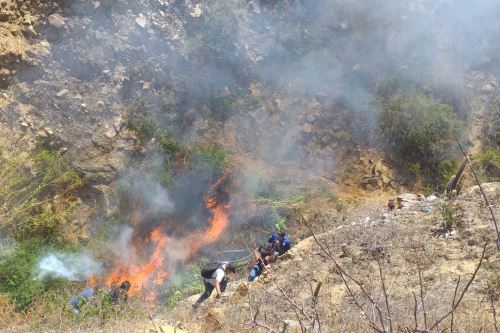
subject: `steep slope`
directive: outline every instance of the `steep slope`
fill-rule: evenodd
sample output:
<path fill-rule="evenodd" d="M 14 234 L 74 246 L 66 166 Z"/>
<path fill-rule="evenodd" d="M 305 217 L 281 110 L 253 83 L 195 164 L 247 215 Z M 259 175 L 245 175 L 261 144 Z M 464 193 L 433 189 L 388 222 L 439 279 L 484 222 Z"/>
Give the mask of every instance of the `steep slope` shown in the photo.
<path fill-rule="evenodd" d="M 498 298 L 499 279 L 500 258 L 495 249 L 495 234 L 491 219 L 477 187 L 467 191 L 455 200 L 436 199 L 431 201 L 419 199 L 416 195 L 405 195 L 404 208 L 396 213 L 386 212 L 381 203 L 377 206 L 365 206 L 355 210 L 333 230 L 316 236 L 321 245 L 328 249 L 345 272 L 344 276 L 357 300 L 371 320 L 379 325 L 373 305 L 369 304 L 359 287 L 347 277 L 347 273 L 361 283 L 387 318 L 380 274 L 381 268 L 394 328 L 414 327 L 414 293 L 418 302 L 417 313 L 420 330 L 432 323 L 450 310 L 457 278 L 461 280 L 458 296 L 478 265 L 484 243 L 488 244 L 483 263 L 455 315 L 455 332 L 494 332 L 491 297 L 496 308 L 500 305 Z M 370 330 L 370 321 L 365 319 L 348 292 L 334 263 L 320 248 L 312 236 L 294 246 L 290 252 L 279 259 L 254 283 L 235 281 L 223 299 L 211 299 L 197 311 L 189 310 L 195 296 L 179 306 L 172 322 L 179 321 L 191 332 L 240 331 L 244 329 L 284 331 L 285 324 L 295 326 L 300 322 L 313 333 L 309 319 L 319 318 L 323 332 L 365 332 Z M 500 198 L 500 183 L 484 184 L 487 195 L 493 203 Z M 421 278 L 427 318 L 425 320 L 420 296 L 419 273 Z M 435 328 L 440 331 L 451 325 L 448 318 Z M 309 223 L 316 230 L 320 230 L 320 221 L 311 219 Z M 500 208 L 495 204 L 495 213 L 500 215 Z M 449 210 L 457 215 L 450 220 Z M 301 332 L 295 328 L 286 332 Z M 319 293 L 315 292 L 320 282 Z M 444 226 L 451 223 L 450 228 Z"/>

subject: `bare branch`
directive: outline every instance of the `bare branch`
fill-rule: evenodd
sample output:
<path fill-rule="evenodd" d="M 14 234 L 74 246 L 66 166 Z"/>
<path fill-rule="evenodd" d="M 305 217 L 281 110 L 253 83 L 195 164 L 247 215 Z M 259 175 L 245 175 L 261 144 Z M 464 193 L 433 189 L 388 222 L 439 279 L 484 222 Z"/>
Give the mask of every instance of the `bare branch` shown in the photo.
<path fill-rule="evenodd" d="M 497 248 L 497 250 L 500 250 L 500 233 L 496 218 L 495 217 L 493 210 L 485 193 L 482 188 L 481 184 L 477 175 L 475 171 L 465 150 L 458 139 L 456 139 L 458 145 L 461 151 L 466 159 L 469 166 L 473 174 L 478 185 L 479 189 L 482 194 L 488 208 L 491 214 L 494 224 L 497 236 L 496 244 Z"/>
<path fill-rule="evenodd" d="M 376 331 L 380 333 L 386 332 L 383 318 L 382 313 L 380 309 L 376 304 L 373 299 L 361 283 L 350 275 L 340 266 L 335 258 L 329 249 L 325 248 L 321 242 L 317 238 L 311 227 L 303 215 L 302 220 L 311 233 L 313 238 L 315 242 L 321 249 L 333 262 L 345 286 L 349 296 L 351 297 L 354 303 L 365 317 L 369 323 L 370 327 Z M 365 296 L 374 307 L 377 311 L 381 327 L 376 324 L 368 315 L 363 308 L 361 304 L 360 305 L 355 296 L 346 279 L 346 277 L 355 283 L 363 292 Z"/>
<path fill-rule="evenodd" d="M 388 312 L 389 328 L 391 333 L 393 332 L 392 316 L 391 315 L 390 309 L 388 296 L 386 291 L 385 282 L 383 274 L 382 267 L 380 263 L 380 259 L 377 260 L 377 261 L 379 269 L 380 278 L 383 292 L 386 306 L 387 314 Z"/>
<path fill-rule="evenodd" d="M 494 301 L 497 296 L 498 298 L 498 294 L 496 290 L 492 287 L 491 288 L 488 282 L 488 284 L 490 305 L 491 305 L 493 320 L 494 320 L 494 324 L 495 332 L 498 333 L 500 332 L 500 330 L 498 326 L 497 316 L 496 314 L 495 301 Z"/>
<path fill-rule="evenodd" d="M 428 327 L 427 320 L 427 315 L 425 306 L 425 302 L 423 286 L 422 278 L 421 269 L 419 258 L 417 252 L 418 251 L 415 251 L 417 263 L 418 275 L 419 279 L 420 295 L 423 313 L 424 319 L 424 326 L 427 331 Z"/>
<path fill-rule="evenodd" d="M 482 253 L 478 264 L 472 276 L 466 285 L 460 296 L 455 304 L 449 312 L 448 312 L 435 322 L 430 328 L 430 330 L 432 330 L 441 322 L 450 315 L 457 309 L 461 302 L 465 294 L 474 280 L 482 264 L 485 255 L 486 249 L 488 243 L 486 243 L 483 247 Z"/>
<path fill-rule="evenodd" d="M 455 305 L 456 297 L 458 288 L 460 283 L 461 276 L 459 275 L 456 286 L 455 287 L 453 299 L 452 304 L 452 309 Z M 451 320 L 450 329 L 451 333 L 455 332 L 454 331 L 454 312 L 452 312 L 451 316 Z"/>
<path fill-rule="evenodd" d="M 417 308 L 418 304 L 416 296 L 414 292 L 413 291 L 414 301 L 414 316 L 415 326 L 414 331 L 417 331 L 418 329 L 418 325 Z"/>

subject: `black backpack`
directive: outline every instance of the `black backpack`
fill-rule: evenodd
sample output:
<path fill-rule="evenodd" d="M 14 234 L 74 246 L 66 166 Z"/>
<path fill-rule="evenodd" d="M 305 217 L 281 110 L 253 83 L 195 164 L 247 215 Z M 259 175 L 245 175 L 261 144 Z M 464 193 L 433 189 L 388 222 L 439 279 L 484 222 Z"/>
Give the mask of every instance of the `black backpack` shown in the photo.
<path fill-rule="evenodd" d="M 220 267 L 220 263 L 216 262 L 212 262 L 214 263 L 209 263 L 202 266 L 201 269 L 201 275 L 202 277 L 207 279 L 211 279 L 214 272 Z"/>

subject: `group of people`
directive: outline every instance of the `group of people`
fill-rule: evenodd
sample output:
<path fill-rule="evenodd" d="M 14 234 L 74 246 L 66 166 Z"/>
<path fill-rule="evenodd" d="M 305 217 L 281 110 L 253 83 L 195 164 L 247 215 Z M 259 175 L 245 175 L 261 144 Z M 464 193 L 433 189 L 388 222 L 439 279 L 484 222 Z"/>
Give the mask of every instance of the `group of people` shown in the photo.
<path fill-rule="evenodd" d="M 254 281 L 275 258 L 284 254 L 291 248 L 291 243 L 286 233 L 285 228 L 276 226 L 276 230 L 272 233 L 267 242 L 254 250 L 255 259 L 249 274 L 247 278 L 248 282 Z M 235 273 L 236 267 L 228 262 L 207 264 L 201 271 L 203 279 L 205 290 L 193 306 L 196 308 L 211 295 L 214 290 L 216 290 L 216 297 L 220 297 L 225 290 L 229 280 L 228 273 Z M 80 294 L 72 297 L 69 303 L 75 314 L 79 313 L 82 306 L 87 303 L 97 300 L 99 295 L 103 292 L 101 286 L 97 286 L 83 290 Z M 107 293 L 108 300 L 113 304 L 126 301 L 128 296 L 128 292 L 131 286 L 130 281 L 124 281 L 118 286 L 113 287 Z"/>
<path fill-rule="evenodd" d="M 248 282 L 254 281 L 257 277 L 261 275 L 265 268 L 278 256 L 285 254 L 291 247 L 291 243 L 284 228 L 276 227 L 276 231 L 272 233 L 267 242 L 254 250 L 254 254 L 255 258 L 254 263 L 247 278 Z M 193 305 L 194 308 L 196 308 L 211 295 L 214 289 L 217 291 L 216 297 L 220 297 L 225 290 L 229 280 L 228 273 L 230 272 L 235 273 L 235 267 L 228 262 L 220 262 L 222 263 L 210 264 L 206 268 L 202 268 L 201 272 L 203 279 L 205 289 L 203 293 Z"/>
<path fill-rule="evenodd" d="M 98 285 L 91 288 L 84 289 L 80 294 L 74 296 L 70 299 L 69 303 L 72 309 L 75 314 L 79 314 L 81 307 L 86 304 L 96 301 L 103 294 L 103 290 L 101 286 Z M 116 304 L 120 302 L 126 302 L 128 298 L 128 292 L 132 284 L 128 281 L 124 281 L 118 286 L 114 286 L 105 294 L 107 298 L 112 304 Z"/>

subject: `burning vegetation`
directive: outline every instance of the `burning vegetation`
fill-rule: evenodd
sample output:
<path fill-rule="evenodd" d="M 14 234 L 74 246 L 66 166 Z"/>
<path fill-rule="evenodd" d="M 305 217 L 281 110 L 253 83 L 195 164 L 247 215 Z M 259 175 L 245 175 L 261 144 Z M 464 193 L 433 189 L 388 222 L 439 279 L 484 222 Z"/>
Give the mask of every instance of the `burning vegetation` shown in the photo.
<path fill-rule="evenodd" d="M 204 197 L 203 203 L 209 214 L 205 229 L 201 227 L 190 232 L 181 238 L 172 239 L 162 227 L 163 222 L 150 231 L 146 239 L 132 238 L 129 245 L 134 247 L 136 256 L 132 257 L 120 257 L 119 263 L 105 279 L 105 284 L 109 287 L 118 285 L 123 281 L 129 281 L 132 285 L 129 292 L 135 294 L 147 292 L 153 295 L 157 293 L 158 289 L 168 278 L 170 272 L 166 271 L 165 267 L 177 267 L 185 263 L 176 258 L 181 258 L 186 261 L 195 258 L 200 249 L 217 241 L 228 227 L 230 214 L 230 195 L 227 190 L 229 174 L 225 174 L 210 186 Z M 184 253 L 177 253 L 173 256 L 168 255 L 169 251 L 179 251 Z M 176 242 L 176 247 L 169 247 L 170 242 Z M 169 217 L 158 217 L 165 220 L 168 225 Z M 143 227 L 140 220 L 137 227 Z M 168 263 L 167 260 L 173 260 L 177 262 Z M 89 285 L 96 280 L 93 276 L 94 281 L 89 281 Z"/>
<path fill-rule="evenodd" d="M 461 281 L 469 281 L 474 298 L 490 301 L 493 314 L 499 305 L 498 254 L 482 244 L 495 234 L 479 203 L 460 198 L 460 189 L 471 185 L 471 176 L 455 173 L 462 156 L 455 143 L 463 143 L 471 162 L 482 181 L 500 181 L 499 26 L 500 0 L 481 1 L 441 0 L 161 0 L 141 1 L 119 0 L 0 0 L 0 297 L 0 316 L 34 320 L 34 330 L 55 330 L 48 322 L 57 309 L 58 330 L 77 327 L 106 330 L 106 325 L 140 313 L 157 326 L 151 311 L 173 319 L 172 308 L 204 287 L 199 268 L 207 261 L 237 261 L 238 279 L 245 270 L 257 268 L 261 278 L 250 286 L 240 281 L 228 287 L 231 298 L 203 302 L 217 308 L 206 317 L 206 328 L 193 323 L 194 331 L 260 329 L 264 331 L 283 331 L 294 317 L 302 330 L 321 332 L 333 327 L 348 331 L 396 332 L 396 320 L 404 333 L 446 328 L 424 305 L 439 310 L 445 307 L 436 295 L 451 291 L 435 281 L 446 281 L 462 302 Z M 272 262 L 270 271 L 250 261 L 271 235 L 272 228 L 278 229 L 273 247 L 287 237 L 289 253 Z M 419 193 L 404 198 L 426 198 L 405 212 L 399 200 L 385 211 L 388 199 L 410 191 Z M 485 307 L 472 300 L 450 323 L 452 333 L 455 319 L 468 325 L 467 315 Z M 67 311 L 69 298 L 77 311 L 80 294 L 88 305 L 76 316 Z M 419 283 L 391 277 L 412 276 L 417 252 Z M 202 315 L 182 312 L 175 317 L 191 324 Z M 488 330 L 486 324 L 470 323 L 466 331 Z M 314 230 L 328 233 L 300 244 Z M 126 305 L 115 301 L 122 292 L 130 296 Z M 234 326 L 217 317 L 219 312 L 233 321 Z M 491 328 L 491 315 L 479 318 Z M 414 314 L 414 327 L 405 319 Z M 442 197 L 446 184 L 454 186 Z M 264 254 L 266 264 L 275 253 Z M 486 207 L 494 213 L 496 201 Z M 459 280 L 474 271 L 473 278 Z M 494 189 L 486 196 L 498 197 Z"/>

